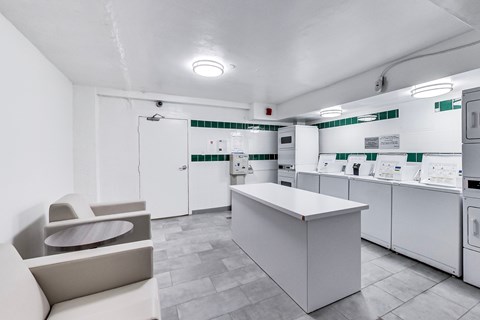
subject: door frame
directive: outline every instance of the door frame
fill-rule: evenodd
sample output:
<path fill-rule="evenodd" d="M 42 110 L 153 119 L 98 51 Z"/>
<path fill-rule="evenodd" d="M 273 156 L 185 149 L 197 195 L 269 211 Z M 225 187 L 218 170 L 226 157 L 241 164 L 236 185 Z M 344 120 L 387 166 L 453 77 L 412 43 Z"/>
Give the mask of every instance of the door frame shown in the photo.
<path fill-rule="evenodd" d="M 163 120 L 179 120 L 186 121 L 187 127 L 186 125 L 187 135 L 187 146 L 186 144 L 187 152 L 187 216 L 192 214 L 190 207 L 190 165 L 191 161 L 190 148 L 189 149 L 190 143 L 190 119 L 184 118 L 178 118 L 165 116 L 165 117 L 160 119 L 159 122 Z M 148 121 L 147 116 L 139 115 L 137 118 L 137 135 L 138 157 L 138 163 L 137 167 L 138 177 L 139 195 L 139 199 L 141 199 L 141 184 L 140 161 L 141 163 L 140 156 L 141 149 L 140 142 L 140 122 L 142 118 Z"/>

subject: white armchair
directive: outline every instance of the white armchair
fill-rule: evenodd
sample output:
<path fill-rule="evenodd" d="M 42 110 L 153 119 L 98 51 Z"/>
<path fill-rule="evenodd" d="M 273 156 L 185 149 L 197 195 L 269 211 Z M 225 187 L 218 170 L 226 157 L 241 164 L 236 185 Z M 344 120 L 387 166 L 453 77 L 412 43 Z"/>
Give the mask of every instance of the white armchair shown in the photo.
<path fill-rule="evenodd" d="M 45 226 L 44 233 L 45 238 L 57 232 L 67 228 L 93 222 L 117 220 L 122 220 L 131 222 L 134 226 L 132 232 L 114 241 L 111 245 L 136 241 L 149 240 L 151 236 L 150 214 L 145 211 L 146 207 L 145 201 L 140 201 L 90 204 L 79 194 L 68 194 L 58 200 L 50 206 L 49 213 L 49 223 Z"/>
<path fill-rule="evenodd" d="M 0 300 L 2 304 L 0 311 L 0 319 L 31 320 L 102 320 L 106 319 L 127 320 L 160 320 L 160 308 L 157 283 L 153 275 L 153 243 L 149 240 L 107 247 L 24 260 L 20 256 L 11 244 L 0 244 L 0 262 L 2 260 L 0 276 Z"/>

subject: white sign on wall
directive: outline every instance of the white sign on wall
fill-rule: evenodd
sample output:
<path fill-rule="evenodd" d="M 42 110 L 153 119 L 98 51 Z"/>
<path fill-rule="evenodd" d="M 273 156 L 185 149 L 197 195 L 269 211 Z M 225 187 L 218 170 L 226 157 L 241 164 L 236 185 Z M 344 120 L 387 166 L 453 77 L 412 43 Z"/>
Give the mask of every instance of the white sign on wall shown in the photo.
<path fill-rule="evenodd" d="M 399 134 L 396 134 L 392 135 L 388 135 L 376 137 L 366 137 L 365 140 L 365 149 L 399 149 L 400 147 L 400 136 Z"/>

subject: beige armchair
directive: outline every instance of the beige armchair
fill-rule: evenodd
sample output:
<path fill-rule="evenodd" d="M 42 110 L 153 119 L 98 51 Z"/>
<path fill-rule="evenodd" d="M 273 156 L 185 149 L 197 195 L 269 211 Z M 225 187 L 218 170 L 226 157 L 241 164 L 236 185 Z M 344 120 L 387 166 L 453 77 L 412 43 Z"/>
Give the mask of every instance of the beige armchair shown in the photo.
<path fill-rule="evenodd" d="M 160 308 L 157 283 L 153 275 L 153 243 L 149 240 L 113 246 L 24 260 L 20 256 L 11 244 L 0 244 L 0 284 L 0 298 L 1 304 L 0 319 L 31 320 L 101 320 L 107 319 L 124 320 L 147 320 L 160 319 Z"/>
<path fill-rule="evenodd" d="M 134 226 L 133 231 L 110 244 L 110 245 L 151 239 L 150 214 L 145 211 L 146 207 L 145 201 L 107 203 L 89 204 L 80 194 L 68 194 L 58 200 L 50 206 L 49 213 L 49 222 L 45 227 L 44 231 L 45 238 L 61 230 L 78 225 L 101 221 L 122 220 L 131 222 Z"/>

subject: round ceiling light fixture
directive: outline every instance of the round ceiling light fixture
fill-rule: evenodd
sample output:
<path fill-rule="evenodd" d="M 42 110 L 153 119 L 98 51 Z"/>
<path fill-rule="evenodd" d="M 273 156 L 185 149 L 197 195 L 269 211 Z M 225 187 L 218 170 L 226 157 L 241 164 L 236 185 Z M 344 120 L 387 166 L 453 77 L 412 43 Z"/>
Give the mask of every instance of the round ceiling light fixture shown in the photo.
<path fill-rule="evenodd" d="M 415 86 L 411 92 L 411 96 L 415 98 L 427 98 L 434 97 L 449 93 L 453 90 L 453 83 L 435 83 L 437 84 L 433 84 L 425 85 Z"/>
<path fill-rule="evenodd" d="M 321 110 L 320 111 L 319 113 L 321 118 L 330 118 L 337 117 L 342 115 L 343 111 L 341 108 L 342 107 L 337 107 L 333 108 L 329 108 Z"/>
<path fill-rule="evenodd" d="M 193 72 L 199 75 L 206 77 L 216 77 L 221 76 L 224 72 L 224 67 L 221 63 L 211 60 L 200 60 L 196 61 L 192 64 Z"/>
<path fill-rule="evenodd" d="M 366 115 L 362 115 L 357 117 L 357 120 L 360 122 L 369 122 L 377 120 L 377 115 L 375 114 L 368 114 Z"/>

